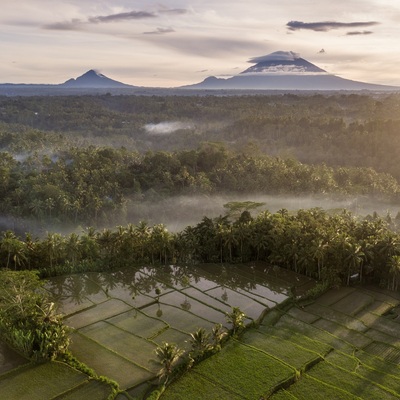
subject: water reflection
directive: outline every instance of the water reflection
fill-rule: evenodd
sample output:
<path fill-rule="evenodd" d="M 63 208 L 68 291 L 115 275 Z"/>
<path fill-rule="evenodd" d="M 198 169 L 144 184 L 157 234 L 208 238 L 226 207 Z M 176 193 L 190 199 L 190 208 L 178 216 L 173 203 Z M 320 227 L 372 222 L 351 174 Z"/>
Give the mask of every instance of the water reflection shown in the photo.
<path fill-rule="evenodd" d="M 52 294 L 55 300 L 59 302 L 66 301 L 84 306 L 89 301 L 98 304 L 112 298 L 119 298 L 134 307 L 140 307 L 153 299 L 162 301 L 162 297 L 174 290 L 183 290 L 193 287 L 206 292 L 218 288 L 219 298 L 225 303 L 230 303 L 230 291 L 238 291 L 242 293 L 251 293 L 253 297 L 266 298 L 276 303 L 287 297 L 292 286 L 309 285 L 311 280 L 288 271 L 273 271 L 272 267 L 261 265 L 232 265 L 209 264 L 194 266 L 179 266 L 173 265 L 157 267 L 153 266 L 133 267 L 111 272 L 97 273 L 93 272 L 63 276 L 49 279 L 46 287 Z M 191 305 L 187 298 L 181 304 L 182 309 L 189 310 Z"/>

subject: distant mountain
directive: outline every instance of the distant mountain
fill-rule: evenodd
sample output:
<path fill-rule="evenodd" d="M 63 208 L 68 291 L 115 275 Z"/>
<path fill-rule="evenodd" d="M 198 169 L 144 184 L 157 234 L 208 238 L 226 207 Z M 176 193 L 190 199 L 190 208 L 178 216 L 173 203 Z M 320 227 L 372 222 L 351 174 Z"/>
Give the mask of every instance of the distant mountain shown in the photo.
<path fill-rule="evenodd" d="M 277 51 L 268 55 L 251 59 L 250 62 L 255 64 L 239 74 L 225 79 L 212 76 L 207 78 L 202 82 L 196 84 L 183 87 L 185 89 L 194 89 L 237 90 L 241 89 L 256 90 L 370 90 L 374 91 L 391 90 L 400 90 L 400 87 L 373 84 L 345 79 L 331 74 L 302 58 L 295 52 Z"/>
<path fill-rule="evenodd" d="M 59 84 L 16 84 L 10 83 L 0 84 L 0 95 L 13 96 L 56 95 L 73 95 L 96 94 L 112 93 L 115 94 L 125 94 L 130 93 L 134 94 L 139 91 L 143 91 L 144 89 L 137 86 L 130 85 L 111 79 L 104 75 L 94 70 L 90 70 L 75 79 L 74 78 L 70 79 L 63 83 Z"/>
<path fill-rule="evenodd" d="M 62 84 L 56 86 L 70 88 L 131 88 L 135 86 L 130 85 L 111 79 L 104 75 L 92 69 L 75 79 L 71 78 Z"/>

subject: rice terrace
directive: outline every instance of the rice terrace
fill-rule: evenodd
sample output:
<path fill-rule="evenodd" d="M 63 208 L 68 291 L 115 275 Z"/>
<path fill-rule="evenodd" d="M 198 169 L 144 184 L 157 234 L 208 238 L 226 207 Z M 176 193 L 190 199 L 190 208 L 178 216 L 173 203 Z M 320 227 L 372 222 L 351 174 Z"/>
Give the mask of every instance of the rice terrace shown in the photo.
<path fill-rule="evenodd" d="M 294 303 L 289 291 L 295 284 L 299 298 L 316 284 L 313 280 L 288 271 L 274 270 L 263 265 L 216 265 L 181 267 L 134 268 L 110 273 L 88 273 L 51 278 L 45 287 L 60 305 L 67 325 L 73 327 L 71 350 L 76 357 L 102 375 L 117 381 L 122 392 L 117 399 L 142 398 L 155 383 L 160 366 L 156 359 L 155 351 L 163 342 L 174 343 L 189 352 L 191 333 L 200 328 L 210 331 L 214 325 L 220 323 L 229 329 L 225 316 L 231 307 L 239 307 L 247 316 L 246 323 L 255 325 L 240 336 L 229 340 L 218 353 L 200 363 L 168 387 L 161 397 L 167 399 L 203 398 L 208 399 L 249 399 L 372 398 L 377 399 L 398 398 L 400 394 L 400 365 L 399 294 L 374 287 L 344 287 L 330 290 L 316 299 Z M 106 382 L 93 381 L 82 373 L 57 362 L 34 365 L 2 348 L 1 390 L 2 398 L 51 399 L 105 399 L 112 393 Z"/>

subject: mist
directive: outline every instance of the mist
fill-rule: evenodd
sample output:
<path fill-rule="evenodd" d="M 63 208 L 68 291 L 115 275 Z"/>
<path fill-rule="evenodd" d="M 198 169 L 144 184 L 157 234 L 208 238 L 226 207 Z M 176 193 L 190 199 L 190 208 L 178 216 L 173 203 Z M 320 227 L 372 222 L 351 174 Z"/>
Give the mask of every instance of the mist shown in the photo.
<path fill-rule="evenodd" d="M 144 127 L 147 133 L 151 135 L 168 135 L 178 130 L 187 129 L 192 129 L 193 125 L 190 123 L 177 121 L 173 122 L 171 122 L 165 121 L 167 122 L 153 123 L 152 123 L 144 125 Z"/>
<path fill-rule="evenodd" d="M 114 222 L 101 224 L 94 226 L 98 231 L 104 228 L 114 229 L 117 225 L 137 224 L 141 221 L 145 221 L 151 226 L 157 224 L 164 224 L 170 232 L 180 232 L 188 226 L 193 226 L 199 223 L 203 217 L 213 218 L 226 215 L 227 210 L 223 207 L 226 203 L 236 201 L 251 201 L 265 204 L 250 213 L 255 217 L 264 210 L 274 213 L 281 209 L 286 209 L 290 213 L 294 213 L 301 209 L 320 208 L 330 213 L 340 213 L 345 209 L 357 216 L 364 217 L 377 212 L 379 216 L 384 217 L 389 214 L 394 218 L 400 210 L 400 205 L 370 198 L 366 196 L 335 198 L 326 195 L 306 196 L 277 196 L 263 195 L 241 196 L 229 194 L 221 195 L 188 195 L 176 196 L 156 201 L 152 200 L 139 201 L 131 199 L 127 201 L 124 216 L 109 218 Z M 61 223 L 55 219 L 51 221 L 38 221 L 32 218 L 17 218 L 0 214 L 0 231 L 13 230 L 19 237 L 24 237 L 26 233 L 30 233 L 37 237 L 43 237 L 49 232 L 56 232 L 66 236 L 73 232 L 81 234 L 88 225 L 81 222 L 75 223 Z"/>
<path fill-rule="evenodd" d="M 376 200 L 365 196 L 336 199 L 328 196 L 277 196 L 263 195 L 241 196 L 228 194 L 209 196 L 205 195 L 172 197 L 158 201 L 139 203 L 132 203 L 128 206 L 126 223 L 137 223 L 141 220 L 147 222 L 151 225 L 162 223 L 172 232 L 179 232 L 189 225 L 195 225 L 205 216 L 212 218 L 227 214 L 223 205 L 232 201 L 252 201 L 266 204 L 251 212 L 253 217 L 265 210 L 274 213 L 281 209 L 286 209 L 290 212 L 296 212 L 301 209 L 321 208 L 332 213 L 337 213 L 345 209 L 356 215 L 363 217 L 376 211 L 381 216 L 385 216 L 389 213 L 393 218 L 400 210 L 400 205 Z"/>

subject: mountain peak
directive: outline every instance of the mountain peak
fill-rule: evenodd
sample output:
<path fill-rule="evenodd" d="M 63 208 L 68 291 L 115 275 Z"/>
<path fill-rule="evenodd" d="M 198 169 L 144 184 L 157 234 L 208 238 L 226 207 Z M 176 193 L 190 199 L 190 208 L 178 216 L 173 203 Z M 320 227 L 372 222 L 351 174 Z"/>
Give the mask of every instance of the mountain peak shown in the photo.
<path fill-rule="evenodd" d="M 85 73 L 77 78 L 76 79 L 72 78 L 63 83 L 61 86 L 75 88 L 112 88 L 133 87 L 118 81 L 111 79 L 97 71 L 93 69 L 91 69 Z"/>
<path fill-rule="evenodd" d="M 326 71 L 322 69 L 302 58 L 301 58 L 299 54 L 292 51 L 279 51 L 266 55 L 252 58 L 247 62 L 256 64 L 250 67 L 240 74 L 258 73 L 271 74 L 305 74 L 326 73 Z"/>
<path fill-rule="evenodd" d="M 299 56 L 301 55 L 292 51 L 277 51 L 266 55 L 252 58 L 248 62 L 254 64 L 242 72 L 229 78 L 220 78 L 210 77 L 197 84 L 187 86 L 184 88 L 223 90 L 283 90 L 287 91 L 296 90 L 310 90 L 314 91 L 319 90 L 371 90 L 375 91 L 398 90 L 397 87 L 373 84 L 345 79 L 331 74 Z"/>

